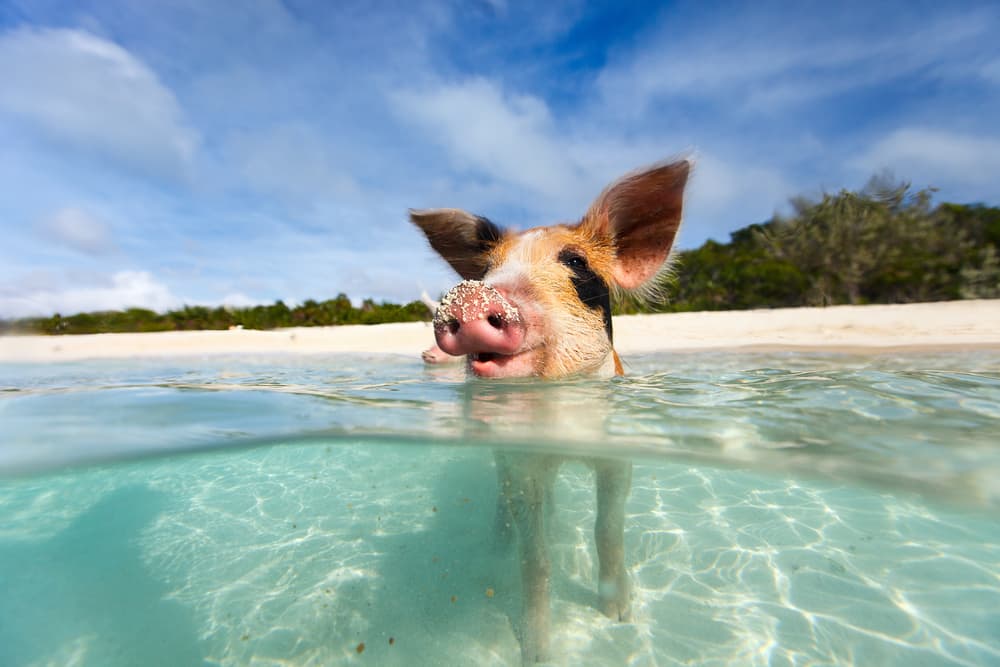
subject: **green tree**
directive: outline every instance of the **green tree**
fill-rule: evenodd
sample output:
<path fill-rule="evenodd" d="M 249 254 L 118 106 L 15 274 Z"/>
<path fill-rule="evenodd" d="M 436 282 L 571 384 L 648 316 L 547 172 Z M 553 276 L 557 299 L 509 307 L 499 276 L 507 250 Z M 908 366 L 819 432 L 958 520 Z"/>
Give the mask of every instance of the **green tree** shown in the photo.
<path fill-rule="evenodd" d="M 861 192 L 842 190 L 835 195 L 825 194 L 820 201 L 799 198 L 792 200 L 794 215 L 779 219 L 760 235 L 773 254 L 794 264 L 810 280 L 805 302 L 811 305 L 850 303 L 923 301 L 961 298 L 961 268 L 975 243 L 966 228 L 951 216 L 931 206 L 933 190 L 927 188 L 911 194 L 908 183 L 893 183 L 887 176 L 875 176 Z"/>

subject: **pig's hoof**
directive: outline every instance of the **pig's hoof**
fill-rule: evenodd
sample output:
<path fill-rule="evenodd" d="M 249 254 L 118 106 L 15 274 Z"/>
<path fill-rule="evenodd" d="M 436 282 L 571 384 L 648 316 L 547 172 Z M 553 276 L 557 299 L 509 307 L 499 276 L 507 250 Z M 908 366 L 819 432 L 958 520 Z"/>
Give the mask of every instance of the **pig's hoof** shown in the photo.
<path fill-rule="evenodd" d="M 548 639 L 528 632 L 521 642 L 521 647 L 522 665 L 525 667 L 535 667 L 549 662 L 551 658 Z"/>
<path fill-rule="evenodd" d="M 621 622 L 631 622 L 631 583 L 627 574 L 623 573 L 620 577 L 599 584 L 600 610 L 610 619 Z"/>
<path fill-rule="evenodd" d="M 430 364 L 437 364 L 446 363 L 452 360 L 452 356 L 447 354 L 436 345 L 435 345 L 422 352 L 422 358 L 425 363 Z"/>

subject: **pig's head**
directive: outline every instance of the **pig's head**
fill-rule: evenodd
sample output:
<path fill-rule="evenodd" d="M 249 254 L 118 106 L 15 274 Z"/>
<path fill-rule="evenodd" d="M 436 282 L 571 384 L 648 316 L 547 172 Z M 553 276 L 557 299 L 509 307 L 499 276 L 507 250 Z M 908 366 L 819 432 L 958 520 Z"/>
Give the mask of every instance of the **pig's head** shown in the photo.
<path fill-rule="evenodd" d="M 622 370 L 612 346 L 611 296 L 613 292 L 643 292 L 665 268 L 681 220 L 683 193 L 689 171 L 688 161 L 678 161 L 630 174 L 607 188 L 595 201 L 579 223 L 536 228 L 517 233 L 504 230 L 487 219 L 456 209 L 410 211 L 411 220 L 423 231 L 432 246 L 464 279 L 443 298 L 434 318 L 435 337 L 440 348 L 451 355 L 467 355 L 471 372 L 480 377 L 561 376 L 582 373 L 613 374 Z"/>

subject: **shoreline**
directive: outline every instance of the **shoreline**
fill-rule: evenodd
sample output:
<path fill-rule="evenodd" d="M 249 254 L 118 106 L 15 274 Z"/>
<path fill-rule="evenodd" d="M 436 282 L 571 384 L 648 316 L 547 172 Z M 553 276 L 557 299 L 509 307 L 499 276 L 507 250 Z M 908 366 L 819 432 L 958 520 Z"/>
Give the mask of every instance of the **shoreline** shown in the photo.
<path fill-rule="evenodd" d="M 614 320 L 615 348 L 621 354 L 709 350 L 780 350 L 878 353 L 905 350 L 1000 349 L 1000 299 L 905 304 L 692 312 L 617 316 Z M 264 331 L 246 329 L 173 332 L 0 336 L 0 362 L 42 363 L 91 359 L 113 359 L 232 355 L 309 355 L 350 353 L 418 355 L 433 343 L 433 331 L 429 322 L 294 328 Z"/>

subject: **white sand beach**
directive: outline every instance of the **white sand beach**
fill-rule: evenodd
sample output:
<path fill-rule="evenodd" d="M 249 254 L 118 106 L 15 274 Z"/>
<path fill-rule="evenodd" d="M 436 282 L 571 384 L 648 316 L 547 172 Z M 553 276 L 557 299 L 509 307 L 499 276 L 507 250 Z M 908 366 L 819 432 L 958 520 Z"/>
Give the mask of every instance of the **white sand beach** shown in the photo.
<path fill-rule="evenodd" d="M 706 349 L 773 348 L 875 351 L 896 348 L 948 349 L 953 348 L 1000 347 L 1000 300 L 970 300 L 934 303 L 724 311 L 622 316 L 615 318 L 615 347 L 621 354 Z M 310 354 L 361 353 L 418 355 L 434 341 L 431 324 L 418 322 L 363 326 L 293 328 L 269 331 L 241 330 L 47 336 L 0 336 L 0 362 L 45 362 L 85 359 L 233 354 Z"/>

